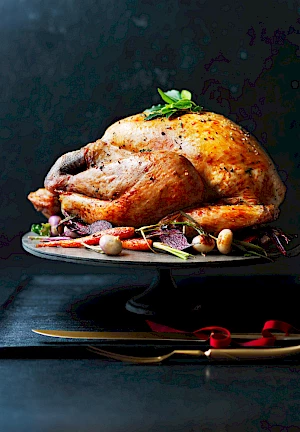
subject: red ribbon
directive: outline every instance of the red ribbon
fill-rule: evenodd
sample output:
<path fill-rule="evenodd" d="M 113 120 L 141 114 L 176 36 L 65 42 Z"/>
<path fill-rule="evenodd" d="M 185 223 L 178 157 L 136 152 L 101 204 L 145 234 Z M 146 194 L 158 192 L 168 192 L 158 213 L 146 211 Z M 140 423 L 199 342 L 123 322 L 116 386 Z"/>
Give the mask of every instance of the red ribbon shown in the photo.
<path fill-rule="evenodd" d="M 171 327 L 146 320 L 147 323 L 153 332 L 162 332 L 189 333 L 204 341 L 209 341 L 210 346 L 213 348 L 224 348 L 229 346 L 232 342 L 230 331 L 225 328 L 217 326 L 212 326 L 206 327 L 190 332 L 185 331 L 172 328 Z M 251 341 L 239 342 L 234 341 L 234 344 L 240 346 L 249 346 L 253 347 L 266 346 L 273 346 L 276 341 L 276 336 L 271 332 L 274 331 L 284 333 L 287 337 L 291 332 L 296 333 L 300 333 L 300 331 L 288 323 L 276 320 L 270 320 L 265 322 L 261 332 L 262 333 L 262 337 Z"/>

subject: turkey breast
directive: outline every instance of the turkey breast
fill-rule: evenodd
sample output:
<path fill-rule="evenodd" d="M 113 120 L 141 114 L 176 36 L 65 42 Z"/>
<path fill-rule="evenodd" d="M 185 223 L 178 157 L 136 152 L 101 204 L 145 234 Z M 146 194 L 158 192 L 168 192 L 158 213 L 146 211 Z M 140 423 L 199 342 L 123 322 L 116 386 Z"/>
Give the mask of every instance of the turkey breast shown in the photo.
<path fill-rule="evenodd" d="M 273 204 L 278 207 L 282 203 L 285 193 L 285 187 L 278 174 L 273 162 L 266 152 L 254 137 L 232 121 L 219 114 L 204 111 L 196 114 L 186 114 L 172 119 L 158 118 L 145 122 L 145 114 L 138 114 L 121 120 L 108 127 L 101 140 L 134 152 L 146 150 L 166 150 L 178 153 L 186 157 L 200 174 L 205 184 L 205 201 L 212 202 L 227 198 L 230 202 L 242 200 L 250 204 Z"/>

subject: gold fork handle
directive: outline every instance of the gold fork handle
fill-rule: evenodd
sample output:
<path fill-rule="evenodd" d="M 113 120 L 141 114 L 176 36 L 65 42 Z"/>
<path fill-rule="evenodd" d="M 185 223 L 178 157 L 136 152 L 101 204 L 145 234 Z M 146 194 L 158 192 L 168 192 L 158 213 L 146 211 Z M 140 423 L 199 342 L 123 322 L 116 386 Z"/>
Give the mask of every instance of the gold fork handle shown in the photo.
<path fill-rule="evenodd" d="M 177 350 L 173 351 L 173 354 L 178 354 L 189 355 L 198 357 L 201 356 L 205 356 L 206 354 L 206 353 L 200 350 L 190 349 L 192 350 L 183 349 L 185 350 L 179 350 L 175 349 Z"/>
<path fill-rule="evenodd" d="M 295 346 L 280 348 L 259 348 L 255 349 L 251 348 L 225 349 L 211 349 L 205 352 L 206 356 L 213 359 L 224 360 L 245 360 L 249 359 L 253 360 L 258 359 L 264 359 L 281 358 L 290 355 L 300 354 L 300 345 Z"/>

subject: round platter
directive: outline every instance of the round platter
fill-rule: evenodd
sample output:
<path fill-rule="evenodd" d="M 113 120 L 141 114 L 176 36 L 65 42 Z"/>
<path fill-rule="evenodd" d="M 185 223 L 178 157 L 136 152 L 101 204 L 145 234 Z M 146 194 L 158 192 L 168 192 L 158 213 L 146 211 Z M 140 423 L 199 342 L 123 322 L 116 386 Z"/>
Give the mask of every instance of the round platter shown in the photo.
<path fill-rule="evenodd" d="M 123 249 L 119 256 L 110 256 L 85 248 L 42 247 L 36 248 L 38 241 L 28 238 L 35 233 L 26 233 L 22 239 L 22 245 L 25 250 L 31 254 L 41 258 L 95 266 L 118 267 L 135 267 L 141 269 L 148 267 L 155 269 L 153 280 L 147 289 L 143 288 L 142 293 L 128 300 L 125 306 L 127 310 L 136 314 L 149 316 L 166 314 L 176 312 L 179 308 L 182 314 L 183 309 L 182 300 L 182 296 L 171 273 L 172 269 L 181 268 L 189 269 L 187 268 L 242 266 L 253 264 L 264 261 L 259 257 L 250 257 L 216 254 L 211 253 L 206 256 L 196 255 L 186 260 L 181 259 L 175 256 L 165 253 L 143 252 L 132 251 Z"/>
<path fill-rule="evenodd" d="M 85 248 L 42 247 L 37 248 L 36 245 L 39 241 L 28 238 L 36 234 L 27 232 L 22 239 L 22 245 L 25 250 L 31 254 L 41 258 L 64 261 L 74 263 L 101 266 L 136 267 L 146 266 L 164 268 L 172 268 L 212 266 L 237 266 L 251 264 L 257 261 L 264 261 L 259 257 L 245 257 L 241 255 L 224 255 L 216 253 L 211 253 L 204 256 L 200 254 L 194 256 L 186 260 L 181 259 L 175 256 L 166 253 L 140 252 L 123 249 L 119 256 L 110 256 Z"/>

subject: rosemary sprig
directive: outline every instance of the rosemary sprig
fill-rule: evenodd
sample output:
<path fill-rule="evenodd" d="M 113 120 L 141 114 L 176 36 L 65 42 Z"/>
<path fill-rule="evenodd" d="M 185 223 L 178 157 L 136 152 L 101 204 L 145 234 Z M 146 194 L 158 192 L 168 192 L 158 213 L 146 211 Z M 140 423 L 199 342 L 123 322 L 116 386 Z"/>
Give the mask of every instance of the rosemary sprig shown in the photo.
<path fill-rule="evenodd" d="M 159 227 L 159 224 L 157 224 L 155 225 L 145 226 L 135 230 L 137 232 L 141 234 L 144 240 L 148 243 L 149 249 L 156 253 L 156 251 L 152 248 L 150 244 L 147 240 L 145 233 L 145 231 L 150 230 L 150 231 L 154 229 L 155 227 Z"/>
<path fill-rule="evenodd" d="M 273 262 L 273 261 L 268 255 L 266 251 L 261 247 L 252 243 L 244 242 L 245 241 L 234 240 L 233 242 L 233 246 L 237 247 L 239 250 L 243 251 L 245 256 L 253 255 L 261 257 Z"/>

